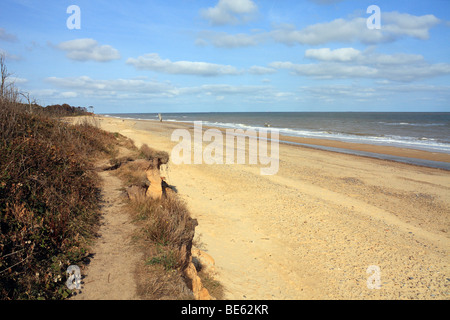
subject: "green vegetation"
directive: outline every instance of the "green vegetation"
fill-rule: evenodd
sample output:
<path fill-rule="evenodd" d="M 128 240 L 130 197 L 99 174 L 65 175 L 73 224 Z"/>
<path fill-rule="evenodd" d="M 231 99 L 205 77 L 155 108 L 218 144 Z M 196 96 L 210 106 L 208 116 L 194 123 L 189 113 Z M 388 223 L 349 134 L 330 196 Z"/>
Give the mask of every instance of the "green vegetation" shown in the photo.
<path fill-rule="evenodd" d="M 138 287 L 138 292 L 143 299 L 194 299 L 186 286 L 183 272 L 189 263 L 191 255 L 191 249 L 197 221 L 191 218 L 190 214 L 185 205 L 174 193 L 165 194 L 159 199 L 154 199 L 145 195 L 149 182 L 146 175 L 146 171 L 160 165 L 168 162 L 168 153 L 154 150 L 144 144 L 139 149 L 131 147 L 132 155 L 111 161 L 115 165 L 120 164 L 115 173 L 123 182 L 127 189 L 134 191 L 128 200 L 128 210 L 139 228 L 135 238 L 143 253 L 143 262 L 137 267 Z"/>
<path fill-rule="evenodd" d="M 0 104 L 0 299 L 63 299 L 71 293 L 65 285 L 66 276 L 65 272 L 69 265 L 81 263 L 88 255 L 89 244 L 95 234 L 99 213 L 99 180 L 93 169 L 93 161 L 98 157 L 109 156 L 113 149 L 116 139 L 113 135 L 103 131 L 85 122 L 79 125 L 69 125 L 59 120 L 55 115 L 67 114 L 67 110 L 79 110 L 75 108 L 63 108 L 60 113 L 56 107 L 46 110 L 40 106 L 21 103 L 18 99 L 18 89 L 4 81 L 3 75 L 8 75 L 1 59 L 2 77 Z"/>
<path fill-rule="evenodd" d="M 67 275 L 66 270 L 71 265 L 81 266 L 89 260 L 90 250 L 99 227 L 100 209 L 100 180 L 97 169 L 114 170 L 126 186 L 134 185 L 140 191 L 134 199 L 128 199 L 128 209 L 140 227 L 135 239 L 141 246 L 145 257 L 136 270 L 139 294 L 145 299 L 193 299 L 192 295 L 187 288 L 183 273 L 190 261 L 192 243 L 197 220 L 191 219 L 184 203 L 172 192 L 157 200 L 144 196 L 149 184 L 146 174 L 148 169 L 168 162 L 169 158 L 167 153 L 154 150 L 146 145 L 138 149 L 131 140 L 117 133 L 109 133 L 97 128 L 95 119 L 83 108 L 70 106 L 66 104 L 41 107 L 6 81 L 8 76 L 3 57 L 0 56 L 1 77 L 0 90 L 0 300 L 33 299 L 65 299 L 73 293 L 66 286 Z M 85 115 L 76 125 L 65 122 L 60 116 Z M 27 98 L 27 103 L 23 103 L 18 99 L 21 95 Z M 101 168 L 101 164 L 108 163 L 112 165 Z M 212 281 L 212 286 L 220 286 L 217 282 Z"/>

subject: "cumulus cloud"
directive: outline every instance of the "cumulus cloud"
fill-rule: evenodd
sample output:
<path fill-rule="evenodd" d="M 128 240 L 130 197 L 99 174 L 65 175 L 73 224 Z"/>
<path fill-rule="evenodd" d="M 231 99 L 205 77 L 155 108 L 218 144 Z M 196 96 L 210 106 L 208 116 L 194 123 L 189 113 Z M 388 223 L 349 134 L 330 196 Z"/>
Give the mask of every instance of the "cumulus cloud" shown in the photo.
<path fill-rule="evenodd" d="M 74 98 L 78 96 L 79 95 L 75 92 L 69 91 L 65 91 L 67 92 L 63 92 L 59 95 L 63 98 Z"/>
<path fill-rule="evenodd" d="M 311 77 L 321 79 L 354 78 L 363 78 L 384 79 L 392 81 L 410 82 L 423 79 L 436 77 L 450 74 L 450 64 L 446 63 L 429 64 L 421 55 L 400 53 L 396 54 L 382 54 L 373 52 L 369 50 L 362 52 L 352 48 L 346 48 L 331 50 L 327 48 L 320 49 L 310 49 L 306 51 L 305 56 L 318 61 L 319 63 L 297 64 L 287 61 L 272 62 L 269 66 L 273 68 L 290 70 L 295 75 Z"/>
<path fill-rule="evenodd" d="M 442 21 L 435 16 L 430 14 L 421 16 L 416 16 L 409 14 L 405 13 L 391 12 L 382 13 L 382 29 L 386 34 L 391 35 L 395 37 L 404 36 L 408 36 L 423 40 L 429 39 L 429 30 L 436 25 Z"/>
<path fill-rule="evenodd" d="M 247 85 L 239 85 L 217 84 L 208 84 L 194 87 L 188 87 L 180 89 L 180 93 L 189 93 L 191 94 L 196 93 L 200 93 L 208 95 L 221 95 L 219 96 L 228 95 L 233 95 L 250 94 L 254 93 L 263 92 L 267 90 L 267 86 Z"/>
<path fill-rule="evenodd" d="M 246 22 L 250 19 L 253 14 L 257 12 L 258 9 L 256 4 L 251 0 L 220 0 L 215 7 L 206 8 L 201 10 L 200 13 L 203 18 L 207 20 L 213 25 L 238 24 Z"/>
<path fill-rule="evenodd" d="M 93 79 L 88 76 L 81 76 L 79 77 L 65 77 L 67 78 L 52 77 L 46 78 L 45 82 L 66 90 L 62 95 L 75 97 L 74 96 L 94 97 L 97 98 L 101 97 L 106 98 L 130 98 L 158 96 L 170 96 L 174 95 L 174 86 L 166 82 L 149 81 L 142 79 L 113 79 L 109 80 L 99 79 Z"/>
<path fill-rule="evenodd" d="M 344 98 L 361 99 L 365 99 L 370 98 L 379 97 L 379 88 L 369 87 L 364 87 L 355 85 L 335 84 L 330 85 L 312 86 L 304 86 L 299 89 L 301 93 L 315 99 L 324 100 L 333 100 L 340 97 Z"/>
<path fill-rule="evenodd" d="M 78 61 L 92 61 L 103 62 L 120 59 L 120 55 L 118 50 L 109 45 L 100 45 L 96 40 L 88 38 L 83 39 L 77 39 L 63 42 L 57 45 L 56 44 L 56 48 L 66 52 L 66 56 L 70 59 Z"/>
<path fill-rule="evenodd" d="M 94 79 L 88 76 L 82 76 L 78 77 L 50 77 L 45 79 L 46 83 L 51 85 L 56 88 L 33 91 L 33 94 L 42 98 L 80 98 L 117 100 L 171 98 L 172 99 L 194 95 L 198 98 L 205 99 L 212 101 L 219 101 L 233 97 L 242 101 L 250 100 L 253 101 L 278 101 L 289 96 L 286 92 L 279 92 L 270 86 L 266 85 L 254 85 L 238 84 L 234 85 L 226 84 L 207 84 L 195 86 L 175 86 L 168 82 L 151 81 L 144 79 Z"/>
<path fill-rule="evenodd" d="M 305 58 L 321 61 L 336 62 L 352 62 L 360 64 L 375 65 L 385 65 L 406 64 L 423 63 L 424 59 L 422 55 L 414 54 L 406 54 L 402 53 L 392 54 L 382 54 L 376 53 L 370 48 L 364 52 L 350 47 L 351 48 L 341 48 L 332 50 L 329 48 L 311 49 L 305 50 Z"/>
<path fill-rule="evenodd" d="M 329 48 L 323 48 L 319 49 L 310 49 L 306 50 L 305 55 L 306 58 L 314 59 L 324 61 L 341 61 L 341 62 L 353 60 L 361 54 L 360 51 L 353 48 L 343 48 L 332 50 Z"/>
<path fill-rule="evenodd" d="M 292 96 L 292 93 L 280 92 L 268 85 L 240 85 L 218 84 L 207 84 L 193 87 L 183 87 L 178 89 L 177 92 L 180 95 L 191 95 L 195 94 L 198 97 L 214 98 L 218 101 L 222 100 L 225 98 L 236 98 L 240 101 L 248 101 L 262 103 L 271 103 L 284 100 Z"/>
<path fill-rule="evenodd" d="M 228 65 L 223 65 L 204 62 L 180 61 L 173 62 L 168 59 L 161 59 L 159 55 L 155 53 L 149 53 L 151 54 L 146 54 L 137 58 L 129 58 L 125 63 L 132 65 L 137 69 L 148 70 L 172 74 L 196 75 L 203 76 L 237 75 L 241 73 L 235 67 Z"/>
<path fill-rule="evenodd" d="M 196 42 L 197 45 L 205 46 L 211 43 L 213 46 L 221 48 L 230 48 L 245 47 L 254 46 L 266 40 L 268 35 L 262 34 L 246 34 L 242 33 L 236 34 L 229 34 L 224 32 L 220 32 L 204 31 L 199 34 L 199 37 Z"/>
<path fill-rule="evenodd" d="M 254 46 L 266 41 L 270 40 L 291 46 L 296 45 L 322 45 L 328 43 L 362 43 L 368 45 L 391 42 L 398 40 L 405 37 L 410 37 L 422 40 L 430 39 L 430 29 L 442 22 L 438 18 L 433 15 L 414 16 L 410 14 L 394 12 L 382 12 L 381 17 L 381 29 L 367 29 L 367 17 L 357 17 L 350 19 L 339 18 L 332 21 L 314 24 L 298 30 L 294 25 L 288 24 L 282 24 L 275 26 L 271 31 L 247 34 L 234 34 L 206 32 L 199 35 L 199 41 L 202 45 L 211 44 L 217 47 L 227 47 L 231 48 L 238 47 Z"/>
<path fill-rule="evenodd" d="M 24 84 L 28 82 L 28 79 L 19 77 L 11 76 L 6 79 L 6 83 L 9 84 L 20 85 Z"/>
<path fill-rule="evenodd" d="M 380 30 L 367 28 L 367 18 L 359 17 L 348 20 L 340 18 L 330 22 L 320 23 L 308 26 L 304 29 L 298 30 L 292 25 L 282 25 L 271 31 L 271 35 L 274 40 L 289 45 L 299 44 L 318 45 L 331 42 L 342 42 L 346 43 L 355 42 L 359 42 L 367 44 L 371 44 L 394 41 L 402 37 L 406 36 L 424 40 L 429 38 L 429 30 L 441 21 L 433 15 L 416 16 L 408 14 L 395 12 L 386 12 L 381 15 L 382 22 Z"/>
<path fill-rule="evenodd" d="M 271 74 L 277 72 L 277 70 L 273 68 L 270 68 L 258 66 L 253 66 L 249 68 L 248 72 L 251 74 L 260 75 Z"/>
<path fill-rule="evenodd" d="M 308 76 L 320 79 L 349 78 L 377 77 L 378 69 L 372 67 L 359 65 L 351 65 L 335 63 L 304 64 L 295 64 L 291 62 L 273 62 L 269 66 L 279 69 L 289 69 L 294 75 Z"/>
<path fill-rule="evenodd" d="M 436 98 L 448 100 L 450 86 L 423 85 L 417 84 L 405 84 L 395 85 L 391 83 L 387 85 L 375 85 L 370 87 L 366 87 L 356 84 L 327 84 L 316 86 L 303 86 L 299 88 L 299 93 L 306 99 L 312 99 L 312 101 L 333 102 L 340 101 L 344 101 L 346 105 L 352 101 L 360 102 L 365 101 L 388 101 L 399 97 L 399 95 L 405 95 L 410 97 L 412 93 L 416 93 L 420 96 L 427 98 L 431 95 Z"/>

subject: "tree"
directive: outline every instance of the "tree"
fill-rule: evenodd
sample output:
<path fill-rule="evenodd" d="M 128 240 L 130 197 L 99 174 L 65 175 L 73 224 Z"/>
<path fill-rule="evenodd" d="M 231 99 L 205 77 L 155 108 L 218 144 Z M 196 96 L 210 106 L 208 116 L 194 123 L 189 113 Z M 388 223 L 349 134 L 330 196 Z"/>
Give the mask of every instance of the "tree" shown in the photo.
<path fill-rule="evenodd" d="M 15 84 L 7 79 L 13 74 L 8 72 L 6 65 L 6 53 L 0 53 L 0 75 L 1 79 L 0 86 L 0 102 L 6 101 L 16 103 L 19 99 L 19 93 L 18 89 L 13 85 Z"/>
<path fill-rule="evenodd" d="M 0 92 L 0 96 L 1 100 L 5 99 L 6 97 L 7 81 L 8 77 L 12 74 L 8 73 L 6 65 L 6 57 L 5 53 L 1 53 L 0 56 L 0 69 L 1 75 Z"/>
<path fill-rule="evenodd" d="M 32 109 L 32 103 L 35 104 L 36 104 L 36 100 L 34 98 L 33 101 L 30 99 L 30 96 L 28 92 L 26 93 L 19 92 L 21 93 L 19 94 L 26 98 L 29 106 L 29 113 L 31 114 L 33 112 Z"/>

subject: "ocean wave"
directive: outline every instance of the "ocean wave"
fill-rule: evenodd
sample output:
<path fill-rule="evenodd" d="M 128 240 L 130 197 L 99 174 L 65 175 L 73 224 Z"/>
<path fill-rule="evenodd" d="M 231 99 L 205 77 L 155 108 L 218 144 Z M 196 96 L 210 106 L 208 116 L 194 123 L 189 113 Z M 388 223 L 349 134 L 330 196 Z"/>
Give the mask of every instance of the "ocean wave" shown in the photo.
<path fill-rule="evenodd" d="M 418 149 L 435 152 L 441 152 L 450 153 L 450 143 L 433 138 L 424 136 L 414 137 L 388 134 L 388 132 L 378 133 L 350 132 L 339 132 L 331 130 L 318 130 L 298 128 L 285 128 L 273 126 L 268 128 L 263 125 L 253 125 L 237 122 L 204 121 L 189 119 L 185 117 L 171 117 L 163 120 L 169 122 L 180 122 L 193 124 L 197 121 L 201 121 L 204 126 L 217 127 L 222 128 L 247 130 L 249 129 L 257 131 L 263 130 L 274 129 L 278 130 L 281 135 L 296 137 L 327 139 L 347 142 L 369 144 L 382 145 L 400 147 Z M 441 123 L 423 123 L 401 122 L 386 122 L 380 121 L 376 123 L 392 126 L 415 126 L 419 127 L 440 126 L 446 125 Z M 125 117 L 122 115 L 104 115 L 111 117 L 125 119 L 129 119 L 155 121 L 154 119 L 146 119 Z"/>
<path fill-rule="evenodd" d="M 417 138 L 415 137 L 388 135 L 379 135 L 356 133 L 358 134 L 327 131 L 306 130 L 286 128 L 273 128 L 278 130 L 281 135 L 297 137 L 301 137 L 323 139 L 328 139 L 356 143 L 362 143 L 400 147 L 412 148 L 430 151 L 434 151 L 450 153 L 450 144 L 437 141 L 436 139 L 424 137 Z M 241 124 L 223 124 L 221 125 L 233 128 L 253 129 L 257 131 L 263 129 L 268 129 L 264 127 L 252 126 Z"/>
<path fill-rule="evenodd" d="M 376 123 L 392 126 L 412 126 L 425 127 L 440 126 L 444 126 L 447 124 L 443 123 L 418 123 L 400 122 L 385 122 L 381 121 Z"/>

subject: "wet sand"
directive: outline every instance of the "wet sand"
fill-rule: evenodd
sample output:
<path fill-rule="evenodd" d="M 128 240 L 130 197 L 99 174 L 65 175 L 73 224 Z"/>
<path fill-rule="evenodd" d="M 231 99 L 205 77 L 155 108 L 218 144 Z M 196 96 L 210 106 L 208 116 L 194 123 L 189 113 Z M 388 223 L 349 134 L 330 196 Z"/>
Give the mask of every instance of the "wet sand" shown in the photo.
<path fill-rule="evenodd" d="M 275 175 L 260 175 L 260 165 L 193 164 L 169 165 L 168 171 L 163 173 L 169 184 L 175 186 L 181 198 L 185 200 L 194 218 L 198 219 L 199 224 L 196 231 L 204 248 L 216 261 L 216 277 L 225 287 L 227 299 L 448 299 L 450 290 L 449 255 L 450 171 L 315 149 L 297 145 L 279 144 L 279 172 Z M 191 128 L 186 124 L 150 121 L 126 120 L 102 117 L 96 120 L 100 127 L 111 132 L 118 132 L 134 140 L 137 147 L 144 143 L 152 147 L 170 153 L 177 143 L 169 139 L 175 128 Z M 397 148 L 354 144 L 332 141 L 295 138 L 295 142 L 308 143 L 439 161 L 450 162 L 449 155 Z M 380 270 L 379 274 L 369 270 Z"/>

